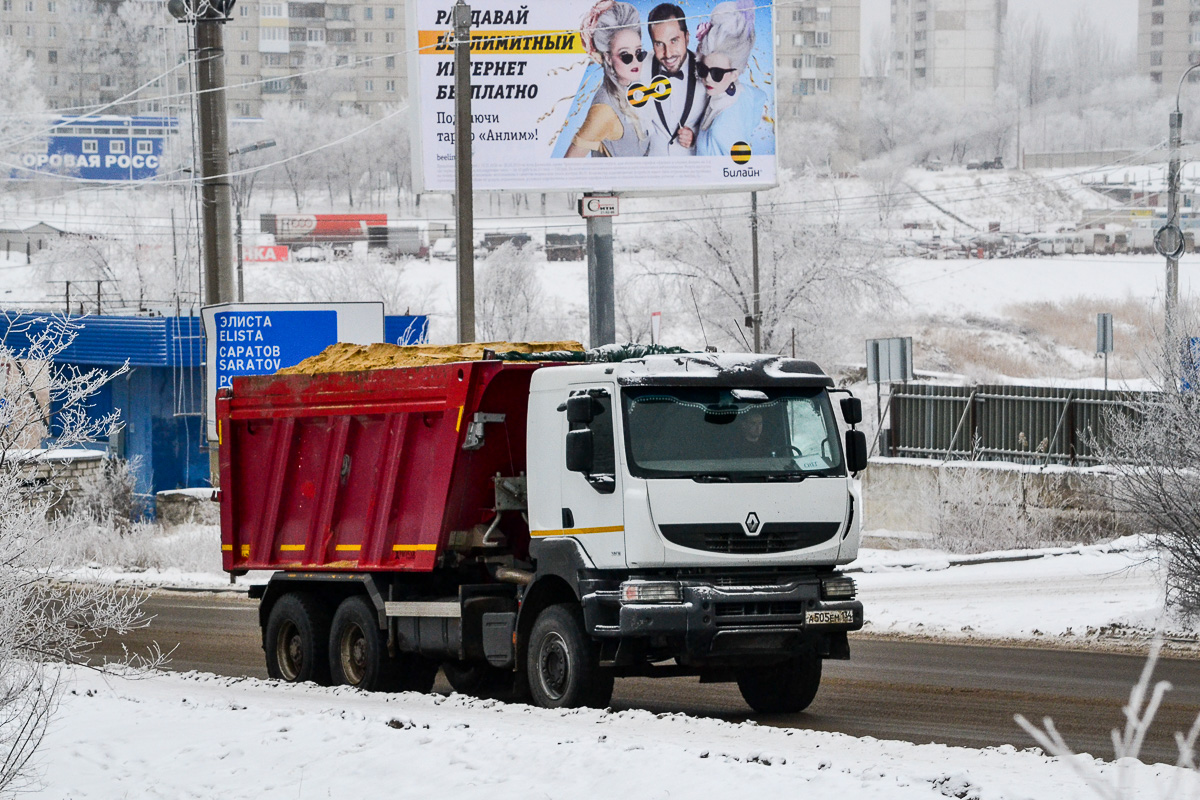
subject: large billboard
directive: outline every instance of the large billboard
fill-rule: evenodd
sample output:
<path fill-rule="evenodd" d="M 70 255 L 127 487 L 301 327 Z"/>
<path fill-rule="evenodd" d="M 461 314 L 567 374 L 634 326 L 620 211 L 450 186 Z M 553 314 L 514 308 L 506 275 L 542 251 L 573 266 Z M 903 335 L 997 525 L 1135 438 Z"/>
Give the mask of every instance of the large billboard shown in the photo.
<path fill-rule="evenodd" d="M 472 0 L 471 67 L 474 186 L 478 190 L 683 192 L 762 189 L 776 183 L 773 4 L 749 1 L 686 0 L 677 5 L 646 0 L 559 0 L 537 4 L 524 0 Z M 416 182 L 424 191 L 453 191 L 455 166 L 453 0 L 416 0 L 408 4 L 413 52 L 411 68 Z"/>

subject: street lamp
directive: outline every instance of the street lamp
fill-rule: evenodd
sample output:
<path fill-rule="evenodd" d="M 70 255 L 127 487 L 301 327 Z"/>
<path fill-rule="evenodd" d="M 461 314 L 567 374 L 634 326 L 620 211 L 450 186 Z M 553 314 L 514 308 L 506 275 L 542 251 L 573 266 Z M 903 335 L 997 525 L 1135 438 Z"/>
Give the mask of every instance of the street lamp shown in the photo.
<path fill-rule="evenodd" d="M 1180 154 L 1182 130 L 1182 116 L 1180 100 L 1183 85 L 1189 74 L 1200 67 L 1200 62 L 1189 67 L 1180 78 L 1177 90 L 1175 108 L 1169 118 L 1168 216 L 1165 225 L 1155 233 L 1155 249 L 1166 258 L 1166 275 L 1165 320 L 1168 332 L 1173 331 L 1178 300 L 1178 264 L 1186 244 L 1180 225 L 1180 204 L 1179 200 L 1180 178 Z"/>
<path fill-rule="evenodd" d="M 240 181 L 232 181 L 236 217 L 235 244 L 237 256 L 236 266 L 237 290 L 236 301 L 245 302 L 244 289 L 243 266 L 244 261 L 242 223 L 242 193 Z M 275 140 L 260 140 L 260 141 L 229 151 L 230 158 L 276 146 Z"/>

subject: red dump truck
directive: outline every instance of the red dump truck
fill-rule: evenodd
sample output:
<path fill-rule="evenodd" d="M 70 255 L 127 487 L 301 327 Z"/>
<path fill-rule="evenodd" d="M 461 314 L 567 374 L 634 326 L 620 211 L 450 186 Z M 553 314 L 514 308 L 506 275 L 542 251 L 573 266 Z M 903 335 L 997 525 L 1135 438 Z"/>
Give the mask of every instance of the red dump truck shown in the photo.
<path fill-rule="evenodd" d="M 769 356 L 700 353 L 646 356 L 613 363 L 569 364 L 489 360 L 356 372 L 240 377 L 217 395 L 223 567 L 232 574 L 273 569 L 269 584 L 256 587 L 268 672 L 277 679 L 353 685 L 369 690 L 431 690 L 439 666 L 457 691 L 530 699 L 543 707 L 604 706 L 617 676 L 699 675 L 702 681 L 736 681 L 748 704 L 762 712 L 798 711 L 810 704 L 820 683 L 822 660 L 849 658 L 847 632 L 861 628 L 864 613 L 852 580 L 835 569 L 858 555 L 862 506 L 857 473 L 867 464 L 859 401 L 846 393 L 839 403 L 845 434 L 835 414 L 834 383 L 812 362 Z"/>

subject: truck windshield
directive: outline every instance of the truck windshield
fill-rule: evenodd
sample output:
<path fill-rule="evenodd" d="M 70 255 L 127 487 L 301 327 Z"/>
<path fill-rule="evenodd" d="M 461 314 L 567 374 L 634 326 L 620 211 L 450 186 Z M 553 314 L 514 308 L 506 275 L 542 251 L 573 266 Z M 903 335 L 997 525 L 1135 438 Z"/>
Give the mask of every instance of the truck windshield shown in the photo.
<path fill-rule="evenodd" d="M 632 475 L 645 478 L 686 478 L 717 481 L 769 480 L 800 480 L 813 475 L 845 475 L 838 431 L 827 393 L 820 389 L 753 389 L 653 387 L 628 389 L 623 392 L 627 455 Z"/>

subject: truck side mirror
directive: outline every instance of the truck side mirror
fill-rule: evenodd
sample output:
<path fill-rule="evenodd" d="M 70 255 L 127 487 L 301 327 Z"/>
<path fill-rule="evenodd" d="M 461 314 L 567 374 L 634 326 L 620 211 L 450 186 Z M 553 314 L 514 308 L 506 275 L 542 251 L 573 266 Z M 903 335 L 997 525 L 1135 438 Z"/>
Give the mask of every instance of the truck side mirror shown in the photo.
<path fill-rule="evenodd" d="M 865 470 L 868 464 L 868 453 L 865 432 L 852 430 L 845 433 L 845 444 L 847 468 L 851 473 L 857 473 Z"/>
<path fill-rule="evenodd" d="M 568 398 L 567 403 L 567 414 L 568 422 L 572 424 L 589 424 L 594 418 L 594 405 L 593 400 L 590 396 L 584 395 L 577 395 Z"/>
<path fill-rule="evenodd" d="M 566 464 L 568 471 L 589 474 L 594 466 L 594 458 L 593 435 L 591 430 L 586 428 L 568 432 L 566 438 Z M 586 400 L 591 398 L 580 398 Z"/>
<path fill-rule="evenodd" d="M 855 397 L 845 397 L 840 400 L 841 409 L 843 418 L 848 425 L 858 425 L 862 420 L 862 407 L 861 400 Z"/>

